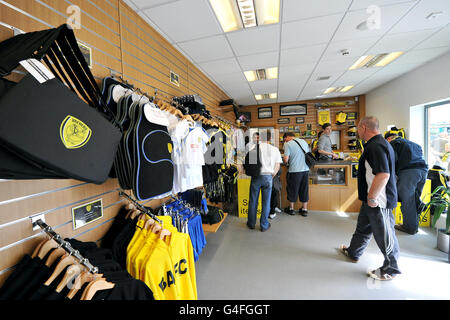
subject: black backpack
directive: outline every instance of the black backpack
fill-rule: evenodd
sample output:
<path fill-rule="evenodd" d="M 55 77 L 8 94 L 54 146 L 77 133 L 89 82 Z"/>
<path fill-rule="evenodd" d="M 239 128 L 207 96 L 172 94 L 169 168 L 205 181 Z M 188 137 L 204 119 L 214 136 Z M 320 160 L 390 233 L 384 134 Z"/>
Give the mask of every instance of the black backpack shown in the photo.
<path fill-rule="evenodd" d="M 245 174 L 251 177 L 256 177 L 260 175 L 262 165 L 260 160 L 259 143 L 258 143 L 255 148 L 249 151 L 246 156 L 245 159 L 243 166 L 245 171 Z M 255 157 L 256 159 L 256 163 L 251 163 L 254 162 Z M 256 157 L 255 155 L 256 152 Z"/>
<path fill-rule="evenodd" d="M 224 215 L 223 210 L 217 207 L 207 205 L 207 209 L 208 207 L 208 211 L 205 215 L 204 213 L 201 214 L 202 222 L 203 223 L 212 225 L 217 223 L 221 221 L 224 217 Z"/>

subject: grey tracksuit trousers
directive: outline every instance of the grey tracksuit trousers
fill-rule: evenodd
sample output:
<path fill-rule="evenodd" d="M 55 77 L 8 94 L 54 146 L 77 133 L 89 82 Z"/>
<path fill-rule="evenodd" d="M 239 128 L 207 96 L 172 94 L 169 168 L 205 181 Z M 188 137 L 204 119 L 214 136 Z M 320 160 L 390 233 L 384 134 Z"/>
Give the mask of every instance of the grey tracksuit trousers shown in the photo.
<path fill-rule="evenodd" d="M 395 223 L 395 219 L 391 209 L 386 209 L 377 207 L 373 208 L 369 207 L 366 202 L 363 202 L 360 211 L 355 232 L 353 235 L 348 251 L 351 257 L 355 259 L 359 259 L 368 245 L 373 235 L 377 244 L 385 259 L 381 269 L 385 272 L 392 275 L 401 273 L 397 263 L 399 256 L 399 247 L 394 228 Z"/>

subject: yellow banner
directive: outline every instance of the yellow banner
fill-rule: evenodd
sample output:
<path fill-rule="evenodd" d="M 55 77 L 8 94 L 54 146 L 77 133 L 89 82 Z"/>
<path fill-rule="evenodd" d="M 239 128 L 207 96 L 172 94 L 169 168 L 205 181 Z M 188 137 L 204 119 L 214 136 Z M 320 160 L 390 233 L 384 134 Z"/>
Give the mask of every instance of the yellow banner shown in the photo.
<path fill-rule="evenodd" d="M 249 177 L 247 178 L 238 178 L 237 185 L 238 183 L 238 203 L 239 217 L 242 218 L 247 218 L 248 216 L 249 193 L 250 187 L 251 178 Z M 259 219 L 261 215 L 262 208 L 261 199 L 261 192 L 258 199 L 257 216 L 258 220 Z"/>
<path fill-rule="evenodd" d="M 330 109 L 319 109 L 318 112 L 318 124 L 321 125 L 325 124 L 326 123 L 331 123 Z"/>

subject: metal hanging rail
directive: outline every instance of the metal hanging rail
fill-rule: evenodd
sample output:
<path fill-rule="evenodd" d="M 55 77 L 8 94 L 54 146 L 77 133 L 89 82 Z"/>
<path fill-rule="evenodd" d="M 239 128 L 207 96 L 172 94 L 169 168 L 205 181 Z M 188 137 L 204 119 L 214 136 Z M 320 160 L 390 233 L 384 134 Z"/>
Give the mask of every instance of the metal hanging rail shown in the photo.
<path fill-rule="evenodd" d="M 90 263 L 88 259 L 83 257 L 78 250 L 74 249 L 69 242 L 66 241 L 48 225 L 40 219 L 33 223 L 33 226 L 37 225 L 49 236 L 62 248 L 66 250 L 67 252 L 78 260 L 80 264 L 86 267 L 89 272 L 94 273 L 98 273 L 98 268 L 94 266 Z"/>
<path fill-rule="evenodd" d="M 159 219 L 149 210 L 139 203 L 138 202 L 138 201 L 134 199 L 126 193 L 123 191 L 119 191 L 119 196 L 125 197 L 126 198 L 131 202 L 140 210 L 151 217 L 151 218 L 155 220 L 160 224 L 162 225 L 164 223 Z"/>

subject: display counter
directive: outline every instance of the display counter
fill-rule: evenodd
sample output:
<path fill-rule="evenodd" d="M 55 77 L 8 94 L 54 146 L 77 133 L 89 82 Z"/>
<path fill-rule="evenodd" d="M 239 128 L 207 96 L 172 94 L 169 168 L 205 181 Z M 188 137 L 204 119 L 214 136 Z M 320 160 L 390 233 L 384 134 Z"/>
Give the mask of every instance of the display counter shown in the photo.
<path fill-rule="evenodd" d="M 340 160 L 321 160 L 310 170 L 309 181 L 309 195 L 308 210 L 340 212 L 359 212 L 361 203 L 358 199 L 357 182 L 356 172 L 358 163 L 356 162 Z M 281 183 L 282 181 L 281 204 L 282 208 L 288 207 L 289 203 L 287 199 L 286 188 L 286 177 L 288 169 L 285 165 L 282 168 Z M 300 203 L 298 200 L 295 207 L 297 211 L 300 207 Z"/>

